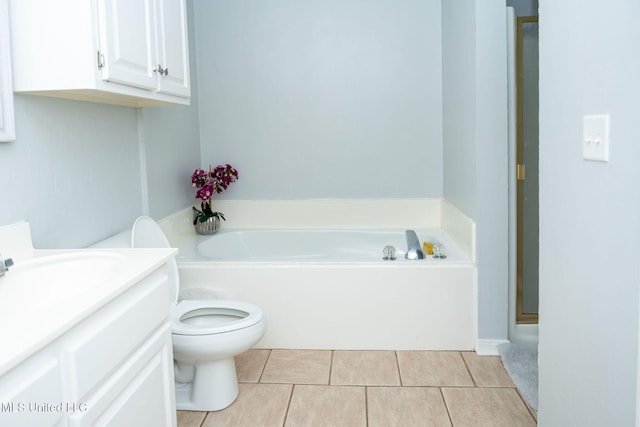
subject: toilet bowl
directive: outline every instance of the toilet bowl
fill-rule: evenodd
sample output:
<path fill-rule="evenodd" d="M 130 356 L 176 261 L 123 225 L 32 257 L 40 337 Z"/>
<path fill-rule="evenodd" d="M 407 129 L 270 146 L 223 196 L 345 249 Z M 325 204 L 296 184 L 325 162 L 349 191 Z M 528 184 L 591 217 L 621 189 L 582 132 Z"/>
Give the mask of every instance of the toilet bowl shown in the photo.
<path fill-rule="evenodd" d="M 207 411 L 215 411 L 223 409 L 230 405 L 238 397 L 238 387 L 234 357 L 255 345 L 264 335 L 266 328 L 266 319 L 261 308 L 245 302 L 226 300 L 183 300 L 178 303 L 179 281 L 177 265 L 174 258 L 168 264 L 168 271 L 172 302 L 170 309 L 176 389 L 176 408 L 180 410 Z M 151 218 L 144 216 L 137 219 L 132 229 L 131 246 L 135 248 L 148 248 L 171 247 L 158 224 Z"/>

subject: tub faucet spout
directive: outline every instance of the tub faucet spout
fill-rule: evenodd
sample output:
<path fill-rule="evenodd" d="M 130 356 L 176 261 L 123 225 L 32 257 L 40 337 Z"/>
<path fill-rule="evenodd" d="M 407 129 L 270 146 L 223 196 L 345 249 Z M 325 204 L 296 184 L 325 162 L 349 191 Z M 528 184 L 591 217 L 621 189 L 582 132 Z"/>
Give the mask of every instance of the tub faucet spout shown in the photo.
<path fill-rule="evenodd" d="M 424 259 L 424 254 L 421 248 L 419 240 L 414 230 L 406 230 L 405 232 L 407 243 L 407 251 L 405 255 L 406 259 L 414 260 L 419 259 Z"/>
<path fill-rule="evenodd" d="M 9 267 L 13 266 L 13 259 L 9 258 L 3 260 L 1 256 L 0 257 L 0 277 L 5 275 L 4 274 L 9 270 Z"/>

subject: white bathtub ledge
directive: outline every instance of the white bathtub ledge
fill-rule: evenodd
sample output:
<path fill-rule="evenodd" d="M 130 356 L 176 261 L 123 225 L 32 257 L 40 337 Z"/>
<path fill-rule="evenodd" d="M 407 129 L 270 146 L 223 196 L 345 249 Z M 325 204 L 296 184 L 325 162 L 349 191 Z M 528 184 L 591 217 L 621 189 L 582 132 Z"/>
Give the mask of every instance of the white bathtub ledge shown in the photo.
<path fill-rule="evenodd" d="M 473 263 L 476 263 L 476 229 L 475 222 L 456 207 L 443 199 L 441 206 L 442 211 L 441 216 L 442 220 L 440 226 L 458 245 L 461 249 Z"/>
<path fill-rule="evenodd" d="M 223 227 L 237 229 L 290 228 L 428 228 L 440 226 L 441 199 L 337 199 L 315 200 L 224 200 L 214 201 L 214 210 L 223 212 L 226 218 Z M 160 221 L 165 233 L 170 234 L 173 230 L 183 232 L 185 227 L 193 217 L 190 206 Z"/>

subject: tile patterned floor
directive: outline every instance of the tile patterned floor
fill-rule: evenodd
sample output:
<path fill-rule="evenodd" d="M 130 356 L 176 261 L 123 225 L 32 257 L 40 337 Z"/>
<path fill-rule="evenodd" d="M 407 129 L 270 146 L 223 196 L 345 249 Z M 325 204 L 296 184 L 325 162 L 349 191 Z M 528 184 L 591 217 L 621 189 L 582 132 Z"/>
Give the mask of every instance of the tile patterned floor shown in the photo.
<path fill-rule="evenodd" d="M 340 351 L 318 350 L 256 350 L 249 351 L 235 358 L 240 386 L 239 398 L 229 407 L 217 412 L 200 412 L 178 411 L 178 427 L 185 427 L 299 427 L 335 427 L 368 426 L 373 427 L 448 426 L 461 427 L 465 426 L 512 427 L 537 425 L 535 418 L 519 394 L 498 357 L 478 356 L 473 352 L 437 351 Z"/>

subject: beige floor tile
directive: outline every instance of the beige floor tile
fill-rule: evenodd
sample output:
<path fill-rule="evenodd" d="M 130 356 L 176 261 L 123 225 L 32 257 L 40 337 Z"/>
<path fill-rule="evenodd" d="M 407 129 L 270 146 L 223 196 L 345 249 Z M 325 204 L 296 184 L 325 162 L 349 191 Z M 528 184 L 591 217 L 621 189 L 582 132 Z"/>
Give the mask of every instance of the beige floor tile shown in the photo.
<path fill-rule="evenodd" d="M 452 426 L 439 388 L 413 387 L 368 387 L 367 391 L 368 427 L 401 427 L 424 426 Z"/>
<path fill-rule="evenodd" d="M 270 350 L 251 349 L 235 357 L 235 361 L 238 381 L 241 382 L 257 383 L 260 379 L 270 352 Z"/>
<path fill-rule="evenodd" d="M 283 425 L 293 385 L 277 384 L 255 384 L 239 383 L 240 391 L 238 399 L 230 406 L 221 411 L 209 412 L 202 427 L 279 427 Z"/>
<path fill-rule="evenodd" d="M 331 372 L 330 385 L 400 385 L 400 379 L 398 369 L 396 356 L 394 351 L 334 351 Z"/>
<path fill-rule="evenodd" d="M 467 386 L 471 387 L 474 385 L 470 375 L 459 352 L 441 351 L 398 351 L 397 354 L 402 382 L 403 386 Z"/>
<path fill-rule="evenodd" d="M 499 356 L 479 356 L 474 352 L 461 352 L 463 358 L 468 367 L 474 381 L 478 387 L 515 387 L 509 375 L 505 369 Z"/>
<path fill-rule="evenodd" d="M 328 384 L 331 362 L 332 352 L 327 350 L 272 350 L 270 354 L 261 379 L 261 383 L 307 384 Z"/>
<path fill-rule="evenodd" d="M 366 400 L 364 387 L 342 386 L 302 385 L 295 385 L 285 423 L 285 427 L 299 427 L 303 426 L 316 427 L 362 427 L 366 426 Z"/>
<path fill-rule="evenodd" d="M 200 427 L 207 413 L 199 411 L 177 411 L 177 427 Z"/>
<path fill-rule="evenodd" d="M 454 427 L 476 427 L 480 426 L 495 427 L 518 427 L 535 426 L 536 422 L 527 409 L 524 403 L 514 388 L 443 388 L 442 390 Z"/>

